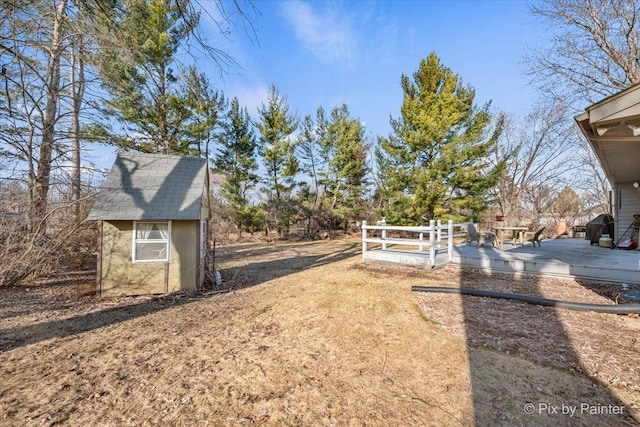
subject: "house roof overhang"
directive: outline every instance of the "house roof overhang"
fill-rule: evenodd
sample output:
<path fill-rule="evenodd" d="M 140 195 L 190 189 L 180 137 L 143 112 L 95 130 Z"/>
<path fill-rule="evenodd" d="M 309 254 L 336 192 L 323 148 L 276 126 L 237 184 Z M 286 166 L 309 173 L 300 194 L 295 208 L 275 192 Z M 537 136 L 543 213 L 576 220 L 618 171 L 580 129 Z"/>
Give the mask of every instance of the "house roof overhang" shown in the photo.
<path fill-rule="evenodd" d="M 640 85 L 635 85 L 586 108 L 586 112 L 574 118 L 583 134 L 587 139 L 600 163 L 608 179 L 612 185 L 640 180 Z"/>

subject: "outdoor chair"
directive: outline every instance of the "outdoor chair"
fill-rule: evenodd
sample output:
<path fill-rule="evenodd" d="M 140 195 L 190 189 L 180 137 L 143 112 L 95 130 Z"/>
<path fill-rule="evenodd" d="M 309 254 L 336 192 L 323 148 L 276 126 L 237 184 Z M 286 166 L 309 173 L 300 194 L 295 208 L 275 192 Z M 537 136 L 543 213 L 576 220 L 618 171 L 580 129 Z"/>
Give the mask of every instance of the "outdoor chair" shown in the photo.
<path fill-rule="evenodd" d="M 543 227 L 539 229 L 534 233 L 530 232 L 525 233 L 525 239 L 527 239 L 527 241 L 532 243 L 535 248 L 536 242 L 541 248 L 541 242 L 539 241 L 543 239 L 542 233 L 545 229 L 547 227 Z"/>
<path fill-rule="evenodd" d="M 481 244 L 483 247 L 485 243 L 490 242 L 495 248 L 495 242 L 496 238 L 493 233 L 481 233 L 477 231 L 473 223 L 467 224 L 466 237 L 468 245 L 475 241 L 478 248 Z"/>

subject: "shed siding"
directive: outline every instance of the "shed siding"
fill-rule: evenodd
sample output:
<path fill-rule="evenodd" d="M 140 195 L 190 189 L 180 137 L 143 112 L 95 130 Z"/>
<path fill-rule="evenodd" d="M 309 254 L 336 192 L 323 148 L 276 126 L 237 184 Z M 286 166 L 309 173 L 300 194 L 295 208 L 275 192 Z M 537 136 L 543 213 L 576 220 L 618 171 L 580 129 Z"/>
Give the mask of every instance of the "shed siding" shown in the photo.
<path fill-rule="evenodd" d="M 195 289 L 197 281 L 197 237 L 199 229 L 199 221 L 172 221 L 171 252 L 171 262 L 169 266 L 169 271 L 168 292 L 173 292 L 186 289 Z"/>
<path fill-rule="evenodd" d="M 133 221 L 103 221 L 102 251 L 102 284 L 101 295 L 106 296 L 164 293 L 164 263 L 132 263 L 132 256 Z"/>
<path fill-rule="evenodd" d="M 197 237 L 199 221 L 171 221 L 171 259 L 168 267 L 165 271 L 166 263 L 132 263 L 133 221 L 103 221 L 102 248 L 101 296 L 156 294 L 196 288 L 197 244 Z M 165 290 L 166 272 L 168 272 L 168 286 Z"/>
<path fill-rule="evenodd" d="M 209 195 L 207 189 L 207 185 L 205 185 L 203 189 L 203 195 L 201 200 L 202 200 L 200 211 L 200 219 L 203 220 L 207 220 L 209 217 L 210 204 L 210 200 Z"/>
<path fill-rule="evenodd" d="M 634 214 L 640 214 L 640 192 L 634 188 L 632 183 L 616 184 L 616 193 L 618 197 L 616 201 L 616 212 L 615 216 L 616 222 L 616 240 L 623 238 L 622 234 L 625 233 L 634 220 Z M 631 230 L 624 237 L 625 238 L 631 237 Z"/>

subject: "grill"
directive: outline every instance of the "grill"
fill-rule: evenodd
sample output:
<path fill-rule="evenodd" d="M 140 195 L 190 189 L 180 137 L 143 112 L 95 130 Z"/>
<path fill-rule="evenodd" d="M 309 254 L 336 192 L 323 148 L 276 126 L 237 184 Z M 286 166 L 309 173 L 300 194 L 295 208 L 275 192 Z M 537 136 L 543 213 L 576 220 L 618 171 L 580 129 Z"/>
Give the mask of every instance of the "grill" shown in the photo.
<path fill-rule="evenodd" d="M 614 219 L 612 215 L 606 214 L 602 214 L 586 224 L 585 240 L 590 240 L 590 244 L 598 243 L 600 238 L 604 234 L 608 234 L 614 240 Z"/>

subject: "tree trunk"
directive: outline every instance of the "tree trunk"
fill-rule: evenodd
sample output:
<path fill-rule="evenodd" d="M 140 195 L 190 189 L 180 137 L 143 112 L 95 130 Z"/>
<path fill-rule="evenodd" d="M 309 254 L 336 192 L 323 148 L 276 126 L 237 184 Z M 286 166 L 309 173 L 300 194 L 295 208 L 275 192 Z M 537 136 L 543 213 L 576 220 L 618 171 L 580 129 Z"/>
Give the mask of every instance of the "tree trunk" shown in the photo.
<path fill-rule="evenodd" d="M 72 150 L 72 197 L 74 221 L 80 223 L 80 205 L 79 201 L 81 196 L 81 159 L 80 136 L 80 109 L 83 99 L 85 87 L 84 75 L 83 46 L 82 36 L 79 35 L 77 43 L 71 53 L 71 69 L 70 73 L 72 96 L 71 134 Z"/>
<path fill-rule="evenodd" d="M 33 208 L 31 222 L 32 230 L 43 234 L 46 230 L 46 213 L 48 205 L 48 195 L 53 151 L 55 139 L 55 126 L 57 118 L 58 101 L 60 94 L 61 67 L 60 63 L 63 47 L 63 39 L 62 28 L 66 12 L 67 0 L 61 0 L 56 9 L 54 20 L 47 77 L 47 100 L 45 113 L 43 119 L 42 138 L 35 182 Z"/>

